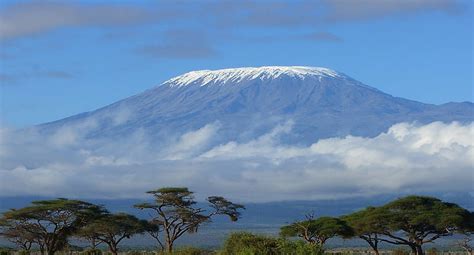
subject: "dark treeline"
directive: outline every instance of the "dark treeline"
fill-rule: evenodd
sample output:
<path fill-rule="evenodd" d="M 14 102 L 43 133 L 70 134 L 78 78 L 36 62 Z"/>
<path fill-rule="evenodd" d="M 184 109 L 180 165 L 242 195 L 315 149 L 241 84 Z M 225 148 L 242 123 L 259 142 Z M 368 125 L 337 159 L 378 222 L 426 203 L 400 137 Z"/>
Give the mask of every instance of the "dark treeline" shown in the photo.
<path fill-rule="evenodd" d="M 173 253 L 176 240 L 186 233 L 196 233 L 203 223 L 208 223 L 215 215 L 226 215 L 233 221 L 238 221 L 244 206 L 232 202 L 222 197 L 214 196 L 206 198 L 209 206 L 205 209 L 197 206 L 193 193 L 186 188 L 163 188 L 147 192 L 154 198 L 153 202 L 134 205 L 139 210 L 147 210 L 152 216 L 150 220 L 139 219 L 133 215 L 122 213 L 112 213 L 102 206 L 78 200 L 61 199 L 33 201 L 31 205 L 20 209 L 9 209 L 0 219 L 0 235 L 15 244 L 18 249 L 28 253 L 34 247 L 44 254 L 52 255 L 69 247 L 69 239 L 76 237 L 90 242 L 90 251 L 98 251 L 98 245 L 106 245 L 112 254 L 118 254 L 121 241 L 136 234 L 149 234 L 155 241 L 161 253 Z M 465 239 L 459 241 L 460 246 L 472 255 L 471 238 L 474 228 L 474 213 L 452 203 L 448 203 L 432 197 L 416 196 L 408 196 L 378 207 L 369 207 L 351 214 L 338 217 L 317 217 L 312 213 L 306 215 L 305 219 L 281 227 L 280 238 L 265 237 L 248 233 L 233 233 L 226 241 L 218 254 L 322 254 L 327 240 L 334 237 L 349 238 L 359 238 L 365 241 L 375 254 L 379 254 L 380 243 L 385 243 L 409 248 L 413 255 L 424 255 L 423 246 L 440 238 L 458 233 L 464 235 Z"/>

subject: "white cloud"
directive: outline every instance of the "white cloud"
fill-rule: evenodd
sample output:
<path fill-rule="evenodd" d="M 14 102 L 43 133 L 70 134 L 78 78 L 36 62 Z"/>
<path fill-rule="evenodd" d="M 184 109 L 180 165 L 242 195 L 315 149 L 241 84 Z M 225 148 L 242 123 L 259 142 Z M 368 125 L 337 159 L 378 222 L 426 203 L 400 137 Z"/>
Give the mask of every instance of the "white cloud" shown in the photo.
<path fill-rule="evenodd" d="M 220 194 L 240 201 L 259 201 L 332 198 L 398 193 L 429 192 L 468 192 L 472 190 L 474 158 L 474 123 L 467 124 L 435 122 L 424 126 L 405 123 L 396 124 L 386 132 L 372 138 L 355 137 L 335 138 L 319 140 L 309 146 L 296 146 L 282 143 L 284 136 L 290 134 L 293 123 L 289 121 L 278 125 L 270 132 L 247 142 L 228 141 L 217 145 L 220 126 L 218 121 L 159 144 L 152 144 L 144 130 L 138 130 L 128 138 L 91 140 L 83 138 L 89 127 L 94 127 L 93 120 L 88 125 L 60 129 L 57 133 L 45 136 L 33 130 L 20 133 L 10 130 L 1 130 L 0 155 L 0 193 L 4 196 L 31 195 L 89 197 L 140 197 L 144 195 L 144 191 L 162 186 L 188 186 L 202 195 Z"/>
<path fill-rule="evenodd" d="M 166 159 L 175 160 L 189 158 L 207 146 L 214 136 L 215 137 L 220 126 L 219 122 L 214 122 L 216 123 L 209 124 L 195 131 L 192 131 L 184 134 L 179 138 L 177 142 L 171 145 L 166 149 L 164 158 Z"/>

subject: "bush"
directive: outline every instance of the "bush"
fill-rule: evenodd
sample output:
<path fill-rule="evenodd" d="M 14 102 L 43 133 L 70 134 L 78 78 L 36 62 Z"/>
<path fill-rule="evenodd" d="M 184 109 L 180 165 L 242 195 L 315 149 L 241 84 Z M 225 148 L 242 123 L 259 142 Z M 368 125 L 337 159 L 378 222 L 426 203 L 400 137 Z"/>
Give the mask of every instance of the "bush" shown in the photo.
<path fill-rule="evenodd" d="M 232 233 L 225 242 L 223 248 L 219 254 L 224 255 L 263 255 L 275 255 L 279 254 L 278 249 L 279 242 L 276 239 L 250 233 L 244 232 Z"/>
<path fill-rule="evenodd" d="M 193 247 L 180 247 L 182 248 L 175 249 L 171 254 L 167 252 L 163 252 L 157 253 L 160 255 L 182 255 L 203 255 L 210 254 L 209 251 L 208 251 Z"/>
<path fill-rule="evenodd" d="M 320 246 L 312 245 L 303 241 L 292 241 L 284 239 L 280 239 L 253 234 L 251 233 L 242 232 L 231 234 L 229 238 L 225 241 L 223 249 L 218 253 L 221 255 L 290 255 L 321 255 L 324 253 L 322 248 Z"/>
<path fill-rule="evenodd" d="M 279 254 L 292 255 L 320 255 L 324 254 L 324 251 L 321 246 L 315 245 L 310 244 L 306 242 L 300 240 L 296 241 L 291 241 L 283 239 L 280 239 L 278 249 L 279 247 Z"/>

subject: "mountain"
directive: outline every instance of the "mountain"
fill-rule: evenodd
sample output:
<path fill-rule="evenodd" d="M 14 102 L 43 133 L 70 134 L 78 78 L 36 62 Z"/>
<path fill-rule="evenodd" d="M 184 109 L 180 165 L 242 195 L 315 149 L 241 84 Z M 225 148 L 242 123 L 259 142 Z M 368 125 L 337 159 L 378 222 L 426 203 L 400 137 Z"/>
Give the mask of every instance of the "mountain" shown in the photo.
<path fill-rule="evenodd" d="M 87 126 L 87 138 L 118 137 L 130 134 L 138 130 L 143 130 L 158 140 L 175 133 L 183 133 L 198 129 L 210 123 L 219 123 L 221 137 L 238 141 L 244 141 L 269 131 L 277 125 L 289 120 L 294 122 L 292 132 L 284 140 L 289 143 L 307 144 L 321 138 L 351 135 L 373 137 L 386 130 L 395 123 L 404 122 L 412 122 L 427 123 L 435 121 L 449 122 L 453 121 L 466 122 L 474 120 L 474 104 L 469 102 L 436 105 L 423 103 L 392 96 L 372 87 L 366 85 L 342 73 L 326 68 L 293 66 L 289 67 L 272 66 L 266 67 L 193 71 L 171 79 L 156 87 L 96 110 L 38 126 L 41 132 L 49 133 L 68 126 Z"/>

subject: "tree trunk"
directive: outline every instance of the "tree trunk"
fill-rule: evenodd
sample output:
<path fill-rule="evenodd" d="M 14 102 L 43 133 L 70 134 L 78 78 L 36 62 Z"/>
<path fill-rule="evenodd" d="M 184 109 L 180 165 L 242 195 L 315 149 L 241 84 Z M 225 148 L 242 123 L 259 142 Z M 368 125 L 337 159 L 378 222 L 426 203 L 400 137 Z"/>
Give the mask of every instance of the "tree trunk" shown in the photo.
<path fill-rule="evenodd" d="M 417 245 L 416 247 L 417 253 L 417 255 L 424 255 L 424 252 L 421 245 Z"/>
<path fill-rule="evenodd" d="M 171 254 L 173 251 L 173 242 L 170 240 L 169 239 L 166 243 L 166 247 L 167 251 Z"/>
<path fill-rule="evenodd" d="M 369 244 L 370 246 L 373 250 L 375 254 L 375 255 L 379 255 L 378 244 L 378 242 L 377 241 L 373 242 L 368 240 L 366 240 Z"/>
<path fill-rule="evenodd" d="M 110 243 L 108 244 L 110 252 L 114 255 L 117 255 L 118 254 L 118 250 L 117 245 L 113 244 L 114 243 Z"/>
<path fill-rule="evenodd" d="M 43 245 L 39 244 L 40 253 L 41 255 L 45 255 L 45 249 Z"/>
<path fill-rule="evenodd" d="M 379 251 L 377 245 L 371 245 L 373 244 L 370 245 L 373 250 L 375 254 L 375 255 L 379 255 Z"/>

